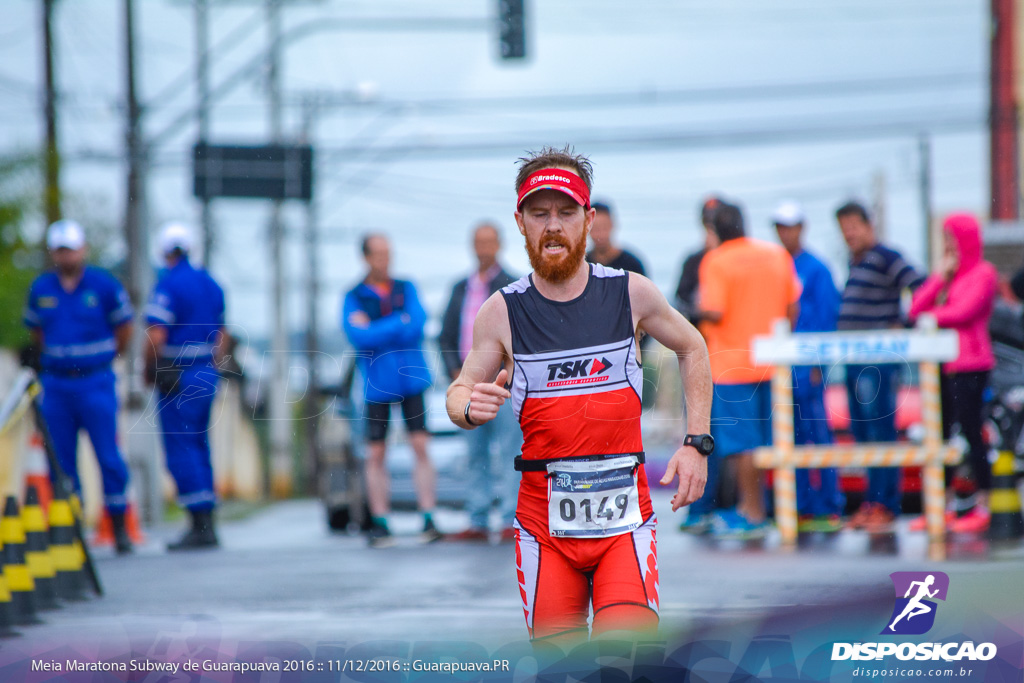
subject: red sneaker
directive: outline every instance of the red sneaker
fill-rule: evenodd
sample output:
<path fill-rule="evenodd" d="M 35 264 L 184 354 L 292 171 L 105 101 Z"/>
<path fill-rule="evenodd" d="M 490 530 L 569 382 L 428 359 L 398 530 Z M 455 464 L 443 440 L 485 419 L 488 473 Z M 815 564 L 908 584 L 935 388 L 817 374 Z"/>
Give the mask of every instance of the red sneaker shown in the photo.
<path fill-rule="evenodd" d="M 908 526 L 908 530 L 916 532 L 921 531 L 925 531 L 927 528 L 927 519 L 925 515 L 921 515 L 911 520 Z M 945 526 L 948 530 L 956 519 L 956 513 L 948 509 L 945 514 Z"/>
<path fill-rule="evenodd" d="M 470 528 L 454 534 L 448 534 L 444 536 L 444 541 L 463 542 L 486 542 L 490 539 L 487 530 L 475 528 Z"/>
<path fill-rule="evenodd" d="M 869 533 L 883 533 L 892 530 L 895 517 L 886 507 L 880 504 L 875 504 L 863 525 L 863 529 Z"/>
<path fill-rule="evenodd" d="M 965 515 L 956 519 L 948 526 L 953 533 L 974 534 L 983 533 L 988 530 L 990 522 L 990 514 L 988 510 L 980 505 L 977 505 Z"/>
<path fill-rule="evenodd" d="M 865 523 L 871 515 L 876 503 L 864 502 L 854 513 L 846 523 L 846 529 L 862 529 Z"/>

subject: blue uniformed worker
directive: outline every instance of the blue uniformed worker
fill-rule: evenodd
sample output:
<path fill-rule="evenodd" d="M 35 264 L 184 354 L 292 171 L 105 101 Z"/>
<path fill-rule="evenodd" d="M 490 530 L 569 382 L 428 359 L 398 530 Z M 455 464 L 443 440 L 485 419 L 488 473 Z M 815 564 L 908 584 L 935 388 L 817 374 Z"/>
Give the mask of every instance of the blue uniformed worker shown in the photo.
<path fill-rule="evenodd" d="M 40 351 L 40 376 L 43 392 L 41 409 L 61 468 L 70 476 L 76 490 L 81 492 L 77 468 L 77 444 L 79 431 L 84 428 L 89 435 L 101 469 L 105 505 L 112 522 L 117 553 L 124 554 L 133 550 L 125 525 L 126 494 L 128 471 L 117 442 L 117 400 L 112 360 L 126 349 L 131 339 L 133 310 L 126 291 L 118 281 L 106 271 L 86 264 L 88 250 L 82 225 L 70 220 L 60 220 L 49 226 L 46 242 L 56 269 L 40 275 L 31 286 L 23 319 Z"/>
<path fill-rule="evenodd" d="M 192 232 L 183 224 L 171 223 L 164 226 L 159 237 L 159 245 L 166 263 L 145 310 L 147 325 L 147 380 L 154 384 L 159 394 L 159 409 L 167 466 L 177 484 L 179 502 L 191 513 L 191 527 L 180 540 L 167 546 L 170 551 L 218 546 L 212 513 L 216 502 L 208 432 L 212 407 L 219 375 L 215 360 L 225 335 L 223 331 L 225 307 L 223 290 L 205 270 L 194 266 L 188 260 L 193 244 Z"/>

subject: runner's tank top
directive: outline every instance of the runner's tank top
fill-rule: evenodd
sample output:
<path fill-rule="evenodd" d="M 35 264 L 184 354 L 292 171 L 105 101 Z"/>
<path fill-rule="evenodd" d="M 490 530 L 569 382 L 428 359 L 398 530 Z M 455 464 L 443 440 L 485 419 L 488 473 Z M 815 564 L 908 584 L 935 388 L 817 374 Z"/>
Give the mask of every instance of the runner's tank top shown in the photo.
<path fill-rule="evenodd" d="M 510 400 L 524 434 L 523 455 L 524 460 L 642 452 L 641 423 L 642 371 L 636 356 L 636 344 L 628 288 L 628 273 L 592 263 L 584 293 L 572 300 L 563 302 L 546 299 L 536 290 L 531 274 L 502 289 L 510 320 L 513 366 Z M 543 472 L 523 472 L 516 515 L 531 532 L 547 534 L 547 481 Z M 639 466 L 638 481 L 643 519 L 653 514 L 644 466 Z"/>

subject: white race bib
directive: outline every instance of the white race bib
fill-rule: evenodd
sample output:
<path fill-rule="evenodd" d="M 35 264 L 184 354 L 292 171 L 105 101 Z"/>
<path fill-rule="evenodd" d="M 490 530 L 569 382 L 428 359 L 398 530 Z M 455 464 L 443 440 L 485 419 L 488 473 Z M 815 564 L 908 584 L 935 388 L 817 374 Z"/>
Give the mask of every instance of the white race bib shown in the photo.
<path fill-rule="evenodd" d="M 602 538 L 628 533 L 640 527 L 642 523 L 636 472 L 639 464 L 636 456 L 627 455 L 595 461 L 561 460 L 547 464 L 550 536 L 565 537 Z"/>

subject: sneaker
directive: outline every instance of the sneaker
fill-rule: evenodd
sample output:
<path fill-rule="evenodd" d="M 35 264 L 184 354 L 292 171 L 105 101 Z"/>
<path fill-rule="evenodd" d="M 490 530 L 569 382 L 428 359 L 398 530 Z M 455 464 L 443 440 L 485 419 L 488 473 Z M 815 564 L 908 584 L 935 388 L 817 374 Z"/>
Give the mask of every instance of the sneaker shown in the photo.
<path fill-rule="evenodd" d="M 988 510 L 980 505 L 976 505 L 972 510 L 965 515 L 954 520 L 949 526 L 950 531 L 954 533 L 971 534 L 983 533 L 988 530 L 990 522 L 990 514 Z"/>
<path fill-rule="evenodd" d="M 823 515 L 811 516 L 804 526 L 798 526 L 798 530 L 802 531 L 824 533 L 835 533 L 839 531 L 844 527 L 840 516 L 832 513 L 831 515 Z"/>
<path fill-rule="evenodd" d="M 515 542 L 517 539 L 517 533 L 515 528 L 511 527 L 506 527 L 508 528 L 503 529 L 500 536 L 500 542 L 502 543 Z"/>
<path fill-rule="evenodd" d="M 870 513 L 864 522 L 862 528 L 869 533 L 882 533 L 890 531 L 893 529 L 895 517 L 893 513 L 884 506 L 880 504 L 875 504 Z"/>
<path fill-rule="evenodd" d="M 908 530 L 914 532 L 926 531 L 927 527 L 927 519 L 926 515 L 921 515 L 911 520 L 908 525 Z M 953 523 L 957 518 L 955 511 L 947 510 L 945 514 L 945 527 L 950 528 Z"/>
<path fill-rule="evenodd" d="M 432 519 L 427 517 L 424 521 L 424 525 L 423 530 L 420 535 L 421 542 L 426 544 L 435 542 L 441 540 L 443 536 L 436 527 Z"/>
<path fill-rule="evenodd" d="M 863 528 L 865 523 L 870 516 L 874 508 L 877 504 L 875 503 L 865 502 L 858 508 L 846 523 L 846 528 L 854 530 Z"/>
<path fill-rule="evenodd" d="M 712 514 L 696 515 L 688 514 L 686 518 L 679 524 L 679 531 L 696 535 L 703 535 L 711 532 L 712 522 Z"/>
<path fill-rule="evenodd" d="M 461 542 L 487 542 L 489 538 L 488 530 L 476 528 L 470 528 L 458 533 L 446 535 L 445 538 L 446 541 Z"/>
<path fill-rule="evenodd" d="M 798 515 L 798 523 L 797 527 L 798 533 L 809 533 L 815 531 L 814 524 L 815 516 L 807 514 Z"/>
<path fill-rule="evenodd" d="M 753 523 L 734 510 L 721 511 L 714 514 L 711 523 L 711 532 L 717 539 L 730 539 L 749 540 L 763 538 L 767 529 L 767 522 Z"/>
<path fill-rule="evenodd" d="M 374 524 L 367 532 L 367 537 L 370 547 L 381 548 L 395 545 L 395 540 L 390 531 L 386 526 L 382 526 L 378 524 Z"/>

